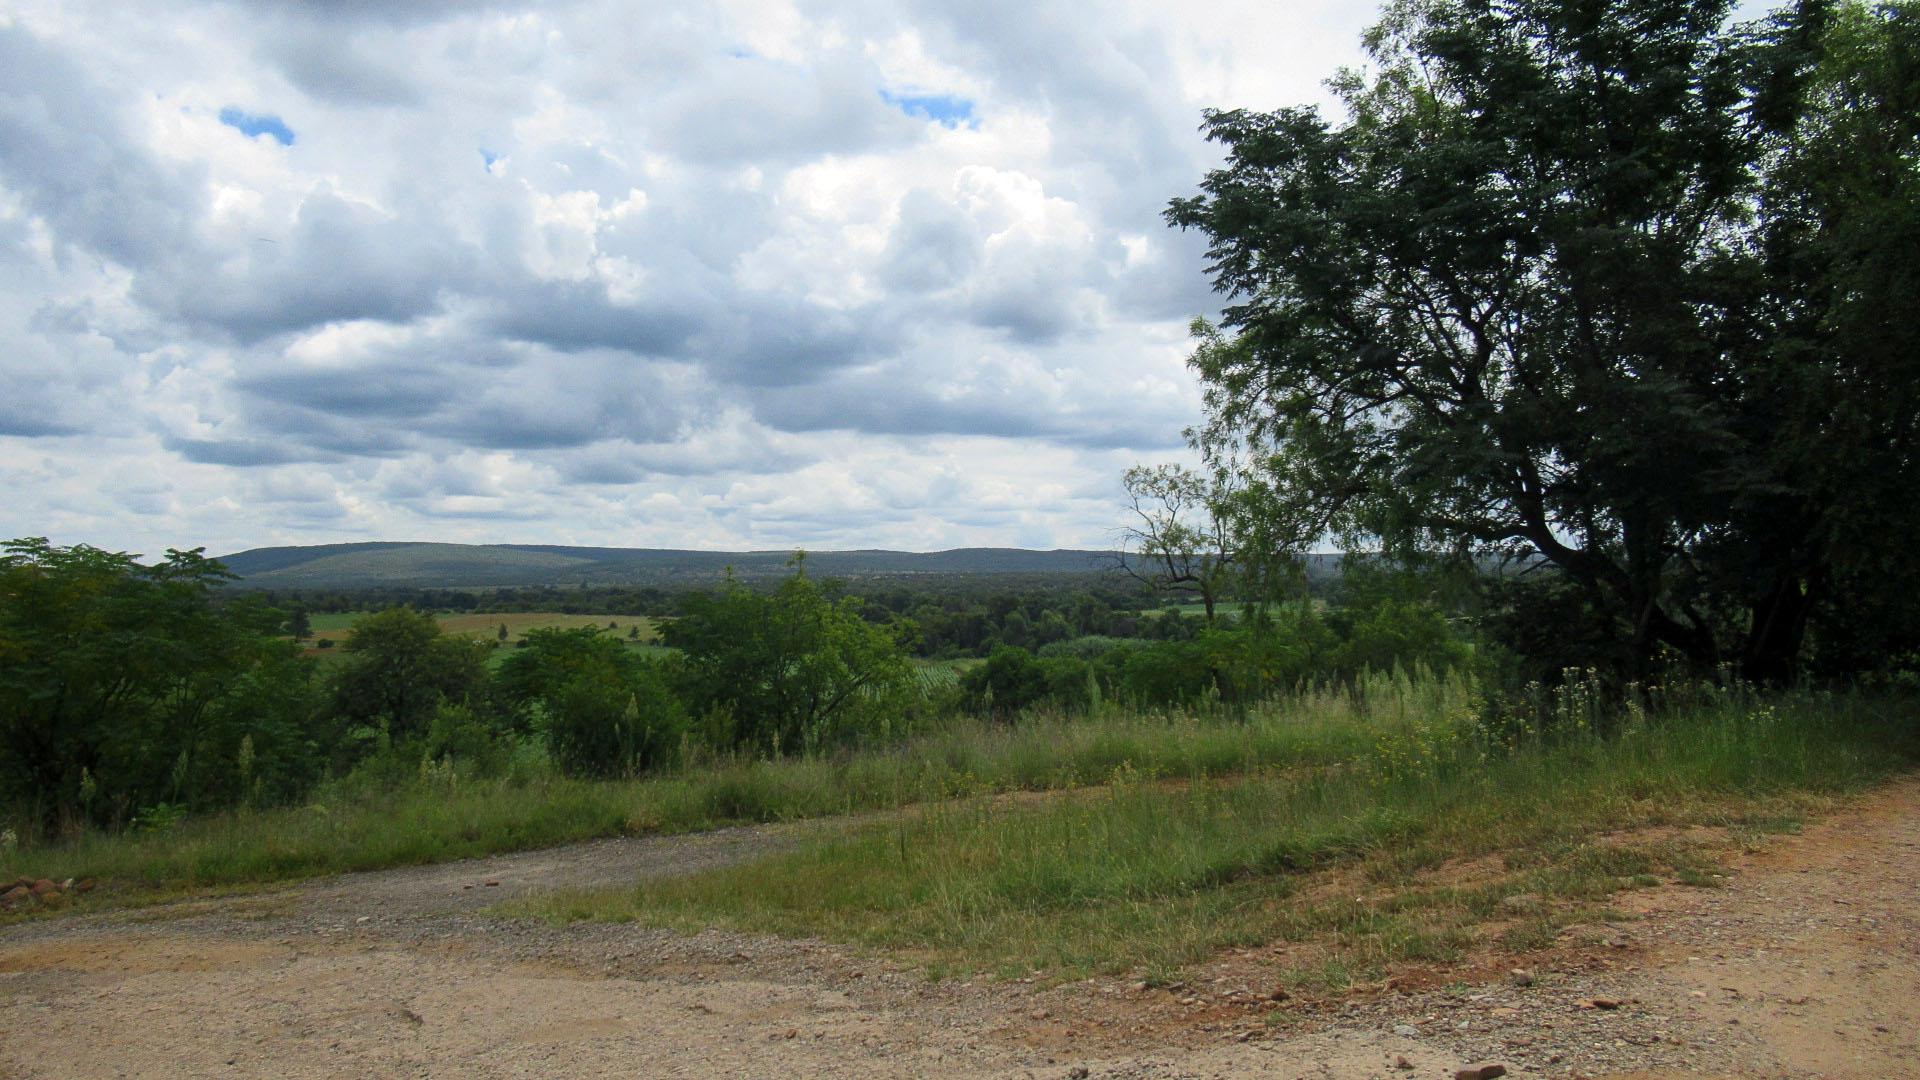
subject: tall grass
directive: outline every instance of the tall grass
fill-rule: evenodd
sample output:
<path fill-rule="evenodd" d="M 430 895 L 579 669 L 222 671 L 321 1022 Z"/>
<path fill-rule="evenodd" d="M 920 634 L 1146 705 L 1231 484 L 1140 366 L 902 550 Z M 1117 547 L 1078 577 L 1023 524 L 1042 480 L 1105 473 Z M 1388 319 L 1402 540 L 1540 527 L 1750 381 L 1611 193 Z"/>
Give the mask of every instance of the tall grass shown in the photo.
<path fill-rule="evenodd" d="M 1184 713 L 1108 709 L 1095 716 L 1035 715 L 1014 726 L 961 720 L 898 745 L 815 757 L 761 760 L 726 757 L 695 761 L 678 773 L 629 781 L 574 781 L 541 771 L 517 780 L 471 780 L 449 770 L 422 769 L 419 781 L 384 790 L 349 783 L 324 787 L 304 806 L 234 812 L 183 822 L 165 832 L 98 834 L 59 844 L 0 851 L 0 876 L 90 877 L 168 889 L 267 882 L 461 858 L 621 834 L 668 833 L 728 825 L 857 813 L 965 797 L 1100 785 L 1114 778 L 1197 780 L 1226 775 L 1335 765 L 1367 756 L 1380 736 L 1413 731 L 1422 717 L 1466 709 L 1472 690 L 1463 680 L 1382 675 L 1357 690 L 1310 691 L 1242 714 L 1223 711 Z"/>
<path fill-rule="evenodd" d="M 1112 759 L 1111 786 L 1094 794 L 1019 804 L 973 798 L 848 831 L 760 862 L 629 890 L 553 896 L 518 908 L 558 919 L 624 919 L 828 937 L 916 952 L 937 967 L 1082 973 L 1131 970 L 1167 975 L 1226 946 L 1317 941 L 1324 965 L 1299 975 L 1303 981 L 1339 982 L 1392 962 L 1455 956 L 1519 893 L 1544 898 L 1544 907 L 1504 928 L 1507 945 L 1535 946 L 1591 902 L 1657 873 L 1702 880 L 1701 853 L 1668 837 L 1602 844 L 1593 834 L 1668 825 L 1767 825 L 1793 818 L 1915 760 L 1913 711 L 1903 702 L 1809 693 L 1768 700 L 1713 691 L 1658 719 L 1637 711 L 1607 726 L 1568 722 L 1543 733 L 1488 736 L 1456 700 L 1434 699 L 1403 711 L 1385 694 L 1385 717 L 1357 715 L 1350 699 L 1333 726 L 1368 742 L 1359 753 L 1318 756 L 1319 767 L 1224 778 L 1224 769 L 1175 786 L 1143 782 L 1130 757 Z M 1423 874 L 1445 862 L 1502 852 L 1502 865 L 1466 884 L 1423 885 Z"/>

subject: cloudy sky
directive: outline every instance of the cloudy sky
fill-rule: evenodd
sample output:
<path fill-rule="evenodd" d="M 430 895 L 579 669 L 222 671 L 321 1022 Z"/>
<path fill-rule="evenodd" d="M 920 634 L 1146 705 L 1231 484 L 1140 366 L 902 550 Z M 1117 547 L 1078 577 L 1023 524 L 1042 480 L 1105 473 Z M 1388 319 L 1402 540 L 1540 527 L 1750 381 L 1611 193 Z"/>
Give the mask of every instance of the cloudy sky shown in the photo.
<path fill-rule="evenodd" d="M 1119 476 L 1129 464 L 1177 458 L 1199 396 L 1184 366 L 1187 321 L 1215 310 L 1196 238 L 1165 229 L 1159 213 L 1217 158 L 1195 132 L 1201 108 L 1325 102 L 1321 79 L 1351 61 L 1372 7 L 1324 0 L 1176 4 L 1061 2 L 468 3 L 457 0 L 97 4 L 0 0 L 0 532 L 144 552 L 377 538 L 728 548 L 1104 546 L 1120 521 Z"/>

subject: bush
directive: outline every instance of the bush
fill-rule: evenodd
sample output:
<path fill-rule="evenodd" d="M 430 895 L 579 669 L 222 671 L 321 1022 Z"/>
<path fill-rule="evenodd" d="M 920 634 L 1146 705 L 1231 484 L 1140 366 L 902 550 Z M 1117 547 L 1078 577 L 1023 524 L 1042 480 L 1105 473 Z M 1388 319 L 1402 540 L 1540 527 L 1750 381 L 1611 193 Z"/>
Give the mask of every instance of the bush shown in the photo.
<path fill-rule="evenodd" d="M 961 677 L 961 699 L 965 709 L 1006 721 L 1026 710 L 1045 707 L 1068 712 L 1085 712 L 1091 708 L 1099 694 L 1095 667 L 1085 660 L 1070 656 L 1038 658 L 1024 649 L 1002 645 L 983 663 Z"/>
<path fill-rule="evenodd" d="M 994 649 L 987 661 L 964 674 L 961 681 L 964 702 L 971 712 L 1005 720 L 1048 699 L 1049 689 L 1046 669 L 1027 649 L 1004 645 Z"/>
<path fill-rule="evenodd" d="M 358 619 L 344 647 L 350 658 L 332 673 L 334 715 L 349 725 L 379 726 L 388 731 L 396 744 L 408 742 L 424 734 L 443 702 L 463 703 L 484 692 L 487 683 L 486 654 L 492 646 L 469 638 L 446 635 L 431 616 L 407 607 L 395 607 Z"/>
<path fill-rule="evenodd" d="M 663 629 L 666 643 L 683 651 L 682 685 L 690 712 L 725 721 L 706 725 L 713 737 L 727 740 L 720 748 L 776 754 L 817 750 L 874 735 L 891 736 L 907 703 L 915 696 L 914 676 L 902 643 L 914 634 L 910 621 L 884 626 L 866 621 L 858 599 L 835 596 L 804 573 L 804 564 L 796 559 L 796 571 L 770 593 L 756 592 L 732 579 L 716 594 L 698 593 L 685 598 L 682 616 Z"/>
<path fill-rule="evenodd" d="M 488 778 L 497 777 L 505 772 L 514 750 L 514 741 L 509 734 L 501 731 L 466 704 L 442 704 L 431 722 L 422 747 L 423 757 L 435 761 L 450 761 L 466 775 Z"/>
<path fill-rule="evenodd" d="M 689 726 L 686 711 L 658 666 L 642 662 L 630 668 L 623 677 L 608 677 L 609 672 L 581 673 L 562 685 L 547 702 L 546 734 L 555 762 L 570 776 L 631 776 L 673 763 Z"/>
<path fill-rule="evenodd" d="M 1350 678 L 1362 671 L 1412 670 L 1420 666 L 1437 673 L 1466 666 L 1472 653 L 1454 631 L 1442 613 L 1432 606 L 1406 601 L 1388 601 L 1353 619 L 1335 657 L 1335 667 L 1342 677 Z"/>
<path fill-rule="evenodd" d="M 1117 695 L 1138 705 L 1162 706 L 1192 703 L 1204 697 L 1214 686 L 1207 646 L 1195 641 L 1172 641 L 1110 654 L 1113 659 L 1110 668 Z"/>

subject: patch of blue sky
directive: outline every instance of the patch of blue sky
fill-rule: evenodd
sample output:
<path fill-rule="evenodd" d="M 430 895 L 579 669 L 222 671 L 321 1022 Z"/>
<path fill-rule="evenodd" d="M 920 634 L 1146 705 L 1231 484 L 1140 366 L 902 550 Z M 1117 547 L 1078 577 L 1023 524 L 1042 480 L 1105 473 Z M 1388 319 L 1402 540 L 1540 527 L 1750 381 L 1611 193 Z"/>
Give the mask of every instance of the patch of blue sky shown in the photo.
<path fill-rule="evenodd" d="M 972 101 L 953 95 L 933 94 L 896 93 L 882 88 L 879 93 L 883 101 L 909 115 L 925 117 L 950 128 L 962 126 L 977 127 L 979 122 Z"/>
<path fill-rule="evenodd" d="M 489 150 L 482 148 L 478 151 L 483 159 L 483 167 L 490 170 L 492 165 L 501 158 L 500 156 Z"/>
<path fill-rule="evenodd" d="M 220 111 L 218 118 L 220 122 L 241 132 L 250 138 L 265 134 L 270 136 L 285 147 L 295 143 L 295 133 L 277 116 L 270 114 L 254 114 L 229 105 Z"/>

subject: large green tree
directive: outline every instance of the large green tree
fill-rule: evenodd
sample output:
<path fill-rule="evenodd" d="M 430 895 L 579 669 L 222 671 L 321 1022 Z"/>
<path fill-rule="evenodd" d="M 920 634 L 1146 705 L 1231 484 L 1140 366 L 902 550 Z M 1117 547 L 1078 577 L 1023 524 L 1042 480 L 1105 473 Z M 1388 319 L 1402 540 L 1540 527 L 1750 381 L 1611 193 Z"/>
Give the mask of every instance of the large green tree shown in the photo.
<path fill-rule="evenodd" d="M 0 557 L 0 800 L 25 807 L 45 823 L 65 818 L 112 822 L 159 802 L 210 806 L 254 793 L 281 794 L 309 778 L 315 759 L 303 738 L 311 715 L 310 668 L 290 643 L 276 637 L 284 617 L 251 597 L 221 598 L 215 588 L 229 577 L 223 566 L 195 551 L 170 551 L 159 563 L 142 564 L 132 555 L 29 538 L 7 542 Z"/>
<path fill-rule="evenodd" d="M 1196 196 L 1174 201 L 1169 220 L 1208 235 L 1215 287 L 1231 296 L 1222 331 L 1206 330 L 1192 360 L 1205 384 L 1208 418 L 1196 438 L 1211 462 L 1266 493 L 1275 517 L 1389 551 L 1511 555 L 1551 562 L 1642 671 L 1665 653 L 1703 666 L 1734 661 L 1759 680 L 1793 677 L 1810 620 L 1865 568 L 1913 560 L 1884 542 L 1920 523 L 1883 477 L 1912 477 L 1916 373 L 1912 329 L 1916 167 L 1913 5 L 1836 5 L 1810 0 L 1748 27 L 1730 26 L 1728 0 L 1401 0 L 1365 40 L 1371 67 L 1334 80 L 1347 115 L 1333 121 L 1310 109 L 1208 113 L 1204 129 L 1229 152 Z"/>

